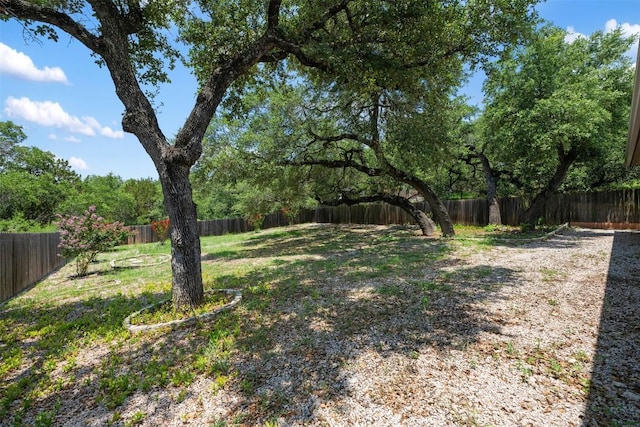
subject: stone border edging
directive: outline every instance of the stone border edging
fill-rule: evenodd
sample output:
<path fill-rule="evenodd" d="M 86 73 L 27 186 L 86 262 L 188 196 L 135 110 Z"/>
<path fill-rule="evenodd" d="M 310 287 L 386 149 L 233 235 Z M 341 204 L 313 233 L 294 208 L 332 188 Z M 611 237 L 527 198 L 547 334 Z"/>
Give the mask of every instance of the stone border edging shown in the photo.
<path fill-rule="evenodd" d="M 237 289 L 216 289 L 207 292 L 223 292 L 234 295 L 234 299 L 230 302 L 212 311 L 182 319 L 150 325 L 131 325 L 131 318 L 141 313 L 167 301 L 165 300 L 147 306 L 131 314 L 124 319 L 123 323 L 123 327 L 133 333 L 153 330 L 169 326 L 195 323 L 198 320 L 206 319 L 214 316 L 224 310 L 230 309 L 241 301 L 242 297 L 241 291 Z"/>
<path fill-rule="evenodd" d="M 110 261 L 109 264 L 112 269 L 123 268 L 140 268 L 144 267 L 160 265 L 165 263 L 171 260 L 171 255 L 165 254 L 159 254 L 164 258 L 160 261 L 149 263 L 141 264 L 139 265 L 121 266 L 116 265 L 117 262 L 123 261 L 131 259 L 139 258 L 150 254 L 141 254 L 141 255 L 122 258 L 117 258 Z"/>

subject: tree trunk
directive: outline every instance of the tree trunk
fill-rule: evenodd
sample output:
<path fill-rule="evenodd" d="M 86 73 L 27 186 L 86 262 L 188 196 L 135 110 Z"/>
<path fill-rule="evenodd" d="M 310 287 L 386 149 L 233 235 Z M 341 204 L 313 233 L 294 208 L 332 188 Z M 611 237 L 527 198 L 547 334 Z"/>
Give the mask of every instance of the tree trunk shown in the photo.
<path fill-rule="evenodd" d="M 554 174 L 543 189 L 537 194 L 524 214 L 523 223 L 528 225 L 533 229 L 536 227 L 538 218 L 542 216 L 544 207 L 546 203 L 557 191 L 563 182 L 570 167 L 577 158 L 578 154 L 577 149 L 573 148 L 565 154 L 560 148 L 558 151 L 559 163 Z"/>
<path fill-rule="evenodd" d="M 482 153 L 477 154 L 481 161 L 483 168 L 487 190 L 486 197 L 488 204 L 489 213 L 488 224 L 502 225 L 500 209 L 497 193 L 497 177 L 490 165 L 488 158 Z"/>
<path fill-rule="evenodd" d="M 431 236 L 435 233 L 436 225 L 424 212 L 413 205 L 410 201 L 403 197 L 399 196 L 388 196 L 382 200 L 401 208 L 410 215 L 411 215 L 422 231 L 423 236 Z"/>
<path fill-rule="evenodd" d="M 436 225 L 424 212 L 415 206 L 406 198 L 401 196 L 388 194 L 376 194 L 371 196 L 362 196 L 354 198 L 343 196 L 340 200 L 332 201 L 320 201 L 321 204 L 331 206 L 338 206 L 342 204 L 346 204 L 350 206 L 362 203 L 378 202 L 381 201 L 399 207 L 409 214 L 415 221 L 421 229 L 423 236 L 431 236 L 435 233 Z"/>
<path fill-rule="evenodd" d="M 436 222 L 440 225 L 443 237 L 451 237 L 455 235 L 455 231 L 450 217 L 447 209 L 444 205 L 442 201 L 437 197 L 434 199 L 426 199 L 430 206 Z"/>
<path fill-rule="evenodd" d="M 478 151 L 474 145 L 468 143 L 467 147 L 471 153 L 466 162 L 471 165 L 470 157 L 473 157 L 477 158 L 481 164 L 485 180 L 486 188 L 486 198 L 488 205 L 488 224 L 502 225 L 500 209 L 497 194 L 497 189 L 498 175 L 492 168 L 488 158 L 483 151 Z"/>
<path fill-rule="evenodd" d="M 441 228 L 443 237 L 450 237 L 455 235 L 455 231 L 450 217 L 447 208 L 441 200 L 426 183 L 416 178 L 412 178 L 407 182 L 415 188 L 423 197 L 429 205 L 435 221 Z"/>
<path fill-rule="evenodd" d="M 431 236 L 435 233 L 436 225 L 422 210 L 415 208 L 412 212 L 409 212 L 419 226 L 422 232 L 423 236 Z"/>
<path fill-rule="evenodd" d="M 370 120 L 372 139 L 365 143 L 372 149 L 386 174 L 415 188 L 424 198 L 429 204 L 436 222 L 440 225 L 443 237 L 455 236 L 455 232 L 447 209 L 437 195 L 426 182 L 414 175 L 403 171 L 392 165 L 385 155 L 384 150 L 380 141 L 380 134 L 378 121 L 380 116 L 380 110 L 382 106 L 380 102 L 381 93 L 375 93 L 372 95 L 373 105 Z"/>
<path fill-rule="evenodd" d="M 189 179 L 190 168 L 185 165 L 170 164 L 165 170 L 160 172 L 160 181 L 162 185 L 164 198 L 164 204 L 169 216 L 171 229 L 170 234 L 172 246 L 172 300 L 175 308 L 195 307 L 203 303 L 204 298 L 201 268 L 201 252 L 199 235 L 197 223 L 196 207 L 192 198 L 192 191 Z"/>

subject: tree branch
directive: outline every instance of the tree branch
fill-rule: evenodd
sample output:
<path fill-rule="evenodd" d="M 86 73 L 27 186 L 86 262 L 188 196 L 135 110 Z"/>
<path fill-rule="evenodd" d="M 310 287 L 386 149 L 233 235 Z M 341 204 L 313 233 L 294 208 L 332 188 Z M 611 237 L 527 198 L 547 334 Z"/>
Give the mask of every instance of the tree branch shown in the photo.
<path fill-rule="evenodd" d="M 324 136 L 317 134 L 313 131 L 309 131 L 309 132 L 315 141 L 320 141 L 329 143 L 342 141 L 343 140 L 351 140 L 355 141 L 360 142 L 361 138 L 359 135 L 351 133 L 345 133 L 332 136 Z"/>
<path fill-rule="evenodd" d="M 279 24 L 279 17 L 281 5 L 281 0 L 270 0 L 268 5 L 267 20 L 267 31 L 273 31 L 277 29 Z"/>
<path fill-rule="evenodd" d="M 96 36 L 66 14 L 49 7 L 40 6 L 30 2 L 22 0 L 0 0 L 0 12 L 7 14 L 21 20 L 37 21 L 52 25 L 61 29 L 69 34 L 78 40 L 93 52 L 101 53 L 103 46 L 100 38 Z"/>
<path fill-rule="evenodd" d="M 274 41 L 276 45 L 281 51 L 270 58 L 269 56 L 265 57 L 261 62 L 273 62 L 275 58 L 283 59 L 289 55 L 293 55 L 302 65 L 320 70 L 326 72 L 331 71 L 331 66 L 319 59 L 311 56 L 304 52 L 303 47 L 310 39 L 315 32 L 323 28 L 327 21 L 334 17 L 342 11 L 346 11 L 349 0 L 343 0 L 338 3 L 329 9 L 316 20 L 312 22 L 300 31 L 299 36 L 289 38 L 273 27 Z M 269 6 L 271 10 L 272 3 L 278 3 L 278 8 L 280 1 L 272 1 Z"/>

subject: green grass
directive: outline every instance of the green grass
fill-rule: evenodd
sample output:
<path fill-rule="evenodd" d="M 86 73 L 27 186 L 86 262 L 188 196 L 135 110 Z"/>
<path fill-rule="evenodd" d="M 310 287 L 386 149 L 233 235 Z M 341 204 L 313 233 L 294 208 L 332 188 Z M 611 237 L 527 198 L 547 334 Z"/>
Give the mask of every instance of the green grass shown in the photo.
<path fill-rule="evenodd" d="M 461 240 L 472 238 L 476 239 L 481 238 L 486 244 L 495 244 L 499 242 L 507 240 L 516 243 L 520 240 L 524 241 L 542 237 L 557 228 L 556 226 L 549 226 L 539 227 L 534 230 L 523 231 L 522 227 L 508 226 L 503 225 L 499 226 L 489 225 L 484 227 L 460 225 L 455 225 L 454 229 L 456 233 L 455 238 Z"/>
<path fill-rule="evenodd" d="M 237 288 L 243 291 L 243 301 L 231 311 L 223 312 L 205 323 L 189 327 L 132 335 L 121 326 L 124 318 L 144 307 L 170 298 L 171 274 L 169 262 L 149 266 L 143 263 L 112 269 L 110 261 L 136 258 L 154 261 L 170 253 L 170 245 L 153 244 L 124 246 L 100 255 L 85 277 L 75 278 L 72 262 L 27 292 L 0 306 L 0 418 L 15 426 L 29 425 L 37 417 L 39 425 L 55 425 L 56 405 L 39 410 L 37 402 L 45 400 L 64 402 L 65 395 L 79 389 L 95 397 L 95 403 L 109 410 L 112 423 L 135 425 L 145 422 L 146 414 L 137 412 L 125 419 L 121 418 L 122 407 L 132 395 L 168 387 L 174 388 L 177 401 L 187 398 L 187 387 L 201 376 L 211 379 L 214 393 L 231 386 L 241 390 L 267 420 L 282 413 L 289 402 L 277 389 L 267 393 L 261 388 L 264 379 L 250 371 L 239 371 L 232 361 L 240 354 L 254 355 L 267 361 L 278 345 L 277 336 L 284 303 L 300 308 L 286 327 L 299 327 L 310 318 L 329 320 L 336 316 L 335 331 L 348 334 L 356 331 L 377 315 L 392 316 L 399 301 L 407 305 L 407 310 L 431 310 L 435 300 L 456 291 L 457 281 L 482 280 L 492 273 L 486 269 L 460 269 L 450 274 L 438 267 L 458 244 L 453 240 L 424 239 L 415 235 L 415 229 L 403 227 L 353 226 L 299 226 L 241 234 L 201 238 L 204 290 Z M 356 289 L 370 289 L 368 297 L 355 303 L 345 302 L 332 291 L 334 284 Z M 314 331 L 306 330 L 297 347 L 301 354 L 315 351 Z M 170 310 L 146 313 L 138 318 L 151 322 L 169 320 L 180 314 Z M 213 293 L 219 297 L 205 311 L 229 300 L 223 293 Z M 89 349 L 97 353 L 97 359 L 88 361 L 81 357 Z M 435 279 L 425 279 L 424 274 L 435 270 Z M 237 414 L 238 419 L 252 420 L 249 415 Z M 463 232 L 470 237 L 474 233 L 468 226 Z"/>
<path fill-rule="evenodd" d="M 169 322 L 175 320 L 180 320 L 195 316 L 198 316 L 215 310 L 232 301 L 233 295 L 220 292 L 210 292 L 205 294 L 205 300 L 204 304 L 194 309 L 176 310 L 171 300 L 167 300 L 159 303 L 149 308 L 142 311 L 135 316 L 131 316 L 130 321 L 132 325 L 150 325 Z"/>

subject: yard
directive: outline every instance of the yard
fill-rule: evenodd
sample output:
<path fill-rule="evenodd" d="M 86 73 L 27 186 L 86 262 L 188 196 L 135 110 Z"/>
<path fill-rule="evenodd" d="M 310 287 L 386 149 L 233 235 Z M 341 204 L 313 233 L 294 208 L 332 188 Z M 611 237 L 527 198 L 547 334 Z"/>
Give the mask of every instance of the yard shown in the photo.
<path fill-rule="evenodd" d="M 344 226 L 312 224 L 242 234 L 202 238 L 203 274 L 206 288 L 240 288 L 244 294 L 241 304 L 207 322 L 132 335 L 121 326 L 124 318 L 145 305 L 170 297 L 169 246 L 155 244 L 124 246 L 100 256 L 85 278 L 73 278 L 73 262 L 30 290 L 0 307 L 0 425 L 145 426 L 323 425 L 340 426 L 636 426 L 640 418 L 640 233 L 568 229 L 552 238 L 527 241 L 478 236 L 482 229 L 460 229 L 458 234 L 477 238 L 424 239 L 416 228 L 400 226 Z"/>

